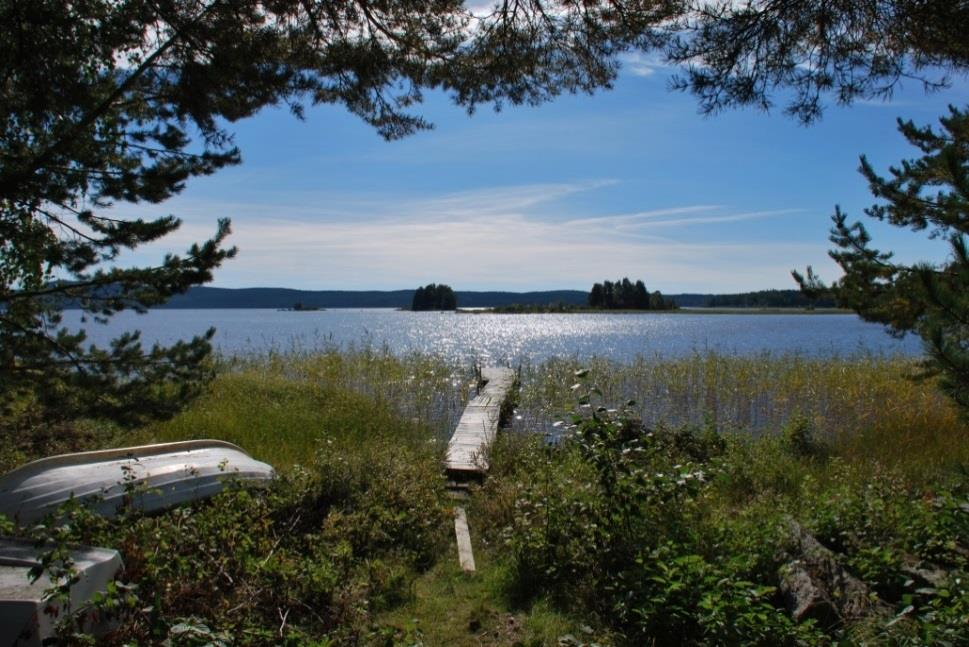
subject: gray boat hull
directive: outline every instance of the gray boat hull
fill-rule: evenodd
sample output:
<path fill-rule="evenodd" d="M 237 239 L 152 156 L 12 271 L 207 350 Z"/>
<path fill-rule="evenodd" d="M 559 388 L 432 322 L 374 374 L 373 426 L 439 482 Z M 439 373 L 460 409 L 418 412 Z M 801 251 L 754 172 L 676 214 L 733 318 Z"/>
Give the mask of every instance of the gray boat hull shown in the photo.
<path fill-rule="evenodd" d="M 252 458 L 236 445 L 219 440 L 198 440 L 55 456 L 34 461 L 0 477 L 0 512 L 22 526 L 39 521 L 73 497 L 103 516 L 112 517 L 124 506 L 130 505 L 145 512 L 152 512 L 213 496 L 233 481 L 261 484 L 269 482 L 274 476 L 273 467 Z"/>

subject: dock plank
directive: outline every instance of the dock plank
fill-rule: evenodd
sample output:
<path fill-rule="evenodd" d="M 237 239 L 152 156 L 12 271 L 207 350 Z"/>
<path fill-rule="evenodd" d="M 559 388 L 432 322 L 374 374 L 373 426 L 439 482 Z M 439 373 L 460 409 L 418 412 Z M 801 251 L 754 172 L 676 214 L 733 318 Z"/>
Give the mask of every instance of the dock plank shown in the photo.
<path fill-rule="evenodd" d="M 512 368 L 486 367 L 481 370 L 481 377 L 485 383 L 475 398 L 469 402 L 448 444 L 445 466 L 448 472 L 482 474 L 489 468 L 483 457 L 485 448 L 493 441 L 498 428 L 501 408 L 516 380 L 516 373 Z"/>
<path fill-rule="evenodd" d="M 455 532 L 459 555 L 459 563 L 463 571 L 468 572 L 473 572 L 476 570 L 466 513 L 463 507 L 458 506 L 454 508 L 455 520 Z"/>
<path fill-rule="evenodd" d="M 511 368 L 482 368 L 481 377 L 485 383 L 474 398 L 468 403 L 448 444 L 445 466 L 448 475 L 455 478 L 451 492 L 460 492 L 462 477 L 483 475 L 489 467 L 483 455 L 486 448 L 494 439 L 499 425 L 501 409 L 516 381 L 516 374 Z M 455 506 L 454 511 L 455 532 L 460 566 L 465 573 L 472 573 L 476 570 L 466 513 L 462 506 Z M 467 491 L 461 488 L 460 495 L 466 497 Z"/>

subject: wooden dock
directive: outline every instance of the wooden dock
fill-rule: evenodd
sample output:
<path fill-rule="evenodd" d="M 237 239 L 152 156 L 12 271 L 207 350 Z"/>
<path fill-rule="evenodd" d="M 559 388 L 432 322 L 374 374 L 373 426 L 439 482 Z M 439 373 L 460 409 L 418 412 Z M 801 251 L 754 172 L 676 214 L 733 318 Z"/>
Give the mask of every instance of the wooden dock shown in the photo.
<path fill-rule="evenodd" d="M 488 367 L 481 370 L 481 380 L 484 384 L 479 390 L 478 395 L 469 402 L 448 444 L 445 465 L 446 473 L 452 480 L 452 492 L 459 497 L 468 497 L 461 484 L 470 479 L 483 477 L 488 468 L 484 452 L 496 435 L 500 421 L 502 409 L 516 381 L 516 372 L 509 368 Z M 475 564 L 466 513 L 461 505 L 454 507 L 456 537 L 460 566 L 466 572 L 475 572 Z"/>
<path fill-rule="evenodd" d="M 486 447 L 493 441 L 499 425 L 501 408 L 516 380 L 516 372 L 511 368 L 490 367 L 481 369 L 481 379 L 485 384 L 476 397 L 469 402 L 448 444 L 445 466 L 448 475 L 454 478 L 466 478 L 470 476 L 481 476 L 487 471 L 488 466 L 483 455 Z"/>

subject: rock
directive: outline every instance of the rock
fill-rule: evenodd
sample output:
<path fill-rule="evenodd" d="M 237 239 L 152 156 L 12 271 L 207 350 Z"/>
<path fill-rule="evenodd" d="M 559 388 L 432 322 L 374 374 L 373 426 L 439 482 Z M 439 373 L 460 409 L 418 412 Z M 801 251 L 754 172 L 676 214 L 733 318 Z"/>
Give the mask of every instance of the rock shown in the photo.
<path fill-rule="evenodd" d="M 808 619 L 813 619 L 821 626 L 831 626 L 838 623 L 840 619 L 826 592 L 816 583 L 801 560 L 795 560 L 781 568 L 781 579 L 779 589 L 784 597 L 785 603 L 793 619 L 798 623 Z"/>
<path fill-rule="evenodd" d="M 926 587 L 938 589 L 945 587 L 949 575 L 944 570 L 936 568 L 928 568 L 916 563 L 914 564 L 905 564 L 899 570 L 913 581 L 919 587 Z"/>
<path fill-rule="evenodd" d="M 824 546 L 793 519 L 788 519 L 787 524 L 794 542 L 794 553 L 790 562 L 781 568 L 779 589 L 794 620 L 799 622 L 813 617 L 821 627 L 830 627 L 876 614 L 887 614 L 891 611 L 873 595 L 867 585 L 844 569 L 833 552 Z"/>

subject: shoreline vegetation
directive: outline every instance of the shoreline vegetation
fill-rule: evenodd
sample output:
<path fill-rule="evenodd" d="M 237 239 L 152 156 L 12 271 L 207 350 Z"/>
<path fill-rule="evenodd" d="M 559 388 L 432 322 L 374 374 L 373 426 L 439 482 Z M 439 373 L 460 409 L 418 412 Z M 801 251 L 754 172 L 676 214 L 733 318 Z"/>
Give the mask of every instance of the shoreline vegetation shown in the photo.
<path fill-rule="evenodd" d="M 457 299 L 452 288 L 445 284 L 436 284 L 432 283 L 425 286 L 419 287 L 415 290 L 410 309 L 413 311 L 454 311 L 457 306 Z"/>
<path fill-rule="evenodd" d="M 326 309 L 317 306 L 307 305 L 301 302 L 297 302 L 290 307 L 284 308 L 279 308 L 278 311 L 301 312 L 308 312 L 325 311 Z"/>
<path fill-rule="evenodd" d="M 130 511 L 109 522 L 72 505 L 66 522 L 19 530 L 36 539 L 117 547 L 126 563 L 120 584 L 98 603 L 118 617 L 117 628 L 97 644 L 147 643 L 446 645 L 832 644 L 836 643 L 963 644 L 969 639 L 969 485 L 969 426 L 929 379 L 913 380 L 918 361 L 875 357 L 816 359 L 778 355 L 735 357 L 701 353 L 679 359 L 632 358 L 627 362 L 556 360 L 521 367 L 521 391 L 507 429 L 489 450 L 490 475 L 472 490 L 467 509 L 479 572 L 467 576 L 457 565 L 442 459 L 448 436 L 473 390 L 474 367 L 451 365 L 435 356 L 362 349 L 220 361 L 208 392 L 173 419 L 128 432 L 97 420 L 36 434 L 8 433 L 1 460 L 4 469 L 55 452 L 195 438 L 227 439 L 277 468 L 279 481 L 263 492 L 232 488 L 211 501 L 149 517 Z M 797 569 L 811 540 L 818 543 L 868 601 L 856 608 L 830 602 L 822 574 Z M 791 587 L 797 580 L 817 587 L 804 612 L 790 612 L 790 596 L 812 596 Z M 29 417 L 4 421 L 28 429 Z"/>
<path fill-rule="evenodd" d="M 223 288 L 196 286 L 181 294 L 175 295 L 166 303 L 155 307 L 162 309 L 257 308 L 289 308 L 296 302 L 324 308 L 410 308 L 413 302 L 416 290 L 367 291 L 303 290 L 280 288 Z M 765 290 L 732 294 L 686 293 L 663 295 L 680 307 L 749 307 L 754 308 L 807 307 L 827 308 L 836 305 L 829 299 L 811 299 L 795 289 L 789 290 Z M 589 291 L 573 290 L 555 290 L 522 292 L 457 290 L 453 292 L 458 306 L 469 308 L 493 307 L 520 304 L 539 306 L 560 303 L 582 306 L 589 305 Z M 64 307 L 77 308 L 78 302 L 68 302 Z"/>
<path fill-rule="evenodd" d="M 800 307 L 756 307 L 752 306 L 736 307 L 679 307 L 661 310 L 641 309 L 609 309 L 558 303 L 545 305 L 523 304 L 515 304 L 490 308 L 456 308 L 457 313 L 470 314 L 597 314 L 620 315 L 649 314 L 703 314 L 718 315 L 741 314 L 808 314 L 812 315 L 855 314 L 853 310 L 831 307 L 820 308 Z"/>

